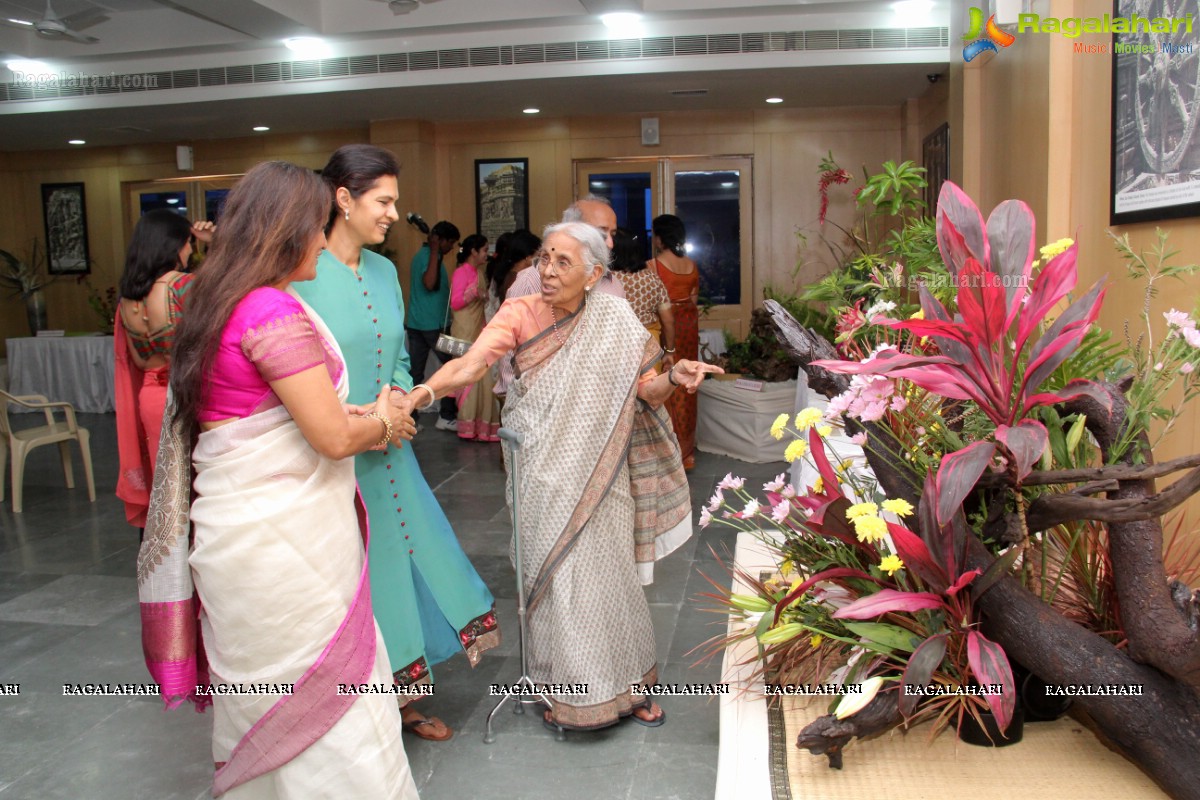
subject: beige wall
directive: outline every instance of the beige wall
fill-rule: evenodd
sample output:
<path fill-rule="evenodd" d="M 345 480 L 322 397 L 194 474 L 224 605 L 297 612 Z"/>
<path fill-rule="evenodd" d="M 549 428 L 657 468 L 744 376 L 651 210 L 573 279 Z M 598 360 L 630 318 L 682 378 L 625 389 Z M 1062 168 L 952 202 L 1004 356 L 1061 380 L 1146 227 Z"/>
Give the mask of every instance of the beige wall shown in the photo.
<path fill-rule="evenodd" d="M 948 92 L 935 86 L 927 99 L 900 101 L 893 107 L 659 114 L 662 144 L 653 148 L 640 145 L 640 116 L 635 114 L 438 124 L 410 119 L 373 122 L 368 130 L 348 130 L 301 136 L 266 135 L 237 139 L 193 142 L 196 169 L 184 174 L 175 167 L 175 144 L 0 154 L 0 248 L 22 250 L 33 236 L 42 237 L 40 183 L 79 181 L 85 182 L 90 252 L 94 263 L 91 283 L 100 290 L 118 283 L 129 231 L 123 185 L 164 178 L 240 173 L 263 159 L 286 159 L 318 169 L 335 148 L 347 142 L 368 141 L 394 150 L 401 164 L 399 212 L 418 211 L 430 222 L 449 218 L 466 235 L 475 227 L 474 162 L 476 158 L 521 157 L 529 158 L 531 224 L 535 229 L 557 218 L 573 198 L 575 160 L 654 156 L 745 155 L 754 159 L 752 272 L 755 306 L 766 285 L 789 290 L 821 276 L 831 265 L 823 247 L 813 247 L 798 271 L 800 229 L 815 235 L 818 207 L 816 163 L 829 151 L 854 175 L 876 170 L 884 160 L 919 157 L 920 137 L 945 120 Z M 83 289 L 67 278 L 47 290 L 50 327 L 72 330 L 96 329 Z M 402 223 L 393 228 L 387 245 L 397 251 L 402 286 L 407 286 L 408 261 L 424 239 L 416 230 Z M 0 338 L 27 335 L 23 308 L 17 299 L 0 301 Z M 847 226 L 856 215 L 848 190 L 835 193 L 830 218 Z M 916 140 L 916 155 L 907 152 Z"/>
<path fill-rule="evenodd" d="M 100 291 L 116 285 L 123 269 L 126 244 L 131 227 L 127 221 L 123 185 L 165 178 L 241 173 L 262 160 L 284 159 L 315 168 L 322 167 L 330 152 L 345 141 L 363 141 L 367 131 L 349 130 L 310 135 L 257 137 L 242 139 L 193 142 L 195 170 L 184 173 L 175 168 L 175 144 L 0 154 L 0 248 L 24 255 L 33 237 L 44 243 L 40 183 L 84 182 L 90 258 L 93 263 L 89 282 Z M 46 289 L 49 327 L 78 331 L 98 329 L 98 321 L 87 303 L 87 293 L 72 276 L 61 278 Z M 0 339 L 28 335 L 25 311 L 20 299 L 0 297 Z"/>

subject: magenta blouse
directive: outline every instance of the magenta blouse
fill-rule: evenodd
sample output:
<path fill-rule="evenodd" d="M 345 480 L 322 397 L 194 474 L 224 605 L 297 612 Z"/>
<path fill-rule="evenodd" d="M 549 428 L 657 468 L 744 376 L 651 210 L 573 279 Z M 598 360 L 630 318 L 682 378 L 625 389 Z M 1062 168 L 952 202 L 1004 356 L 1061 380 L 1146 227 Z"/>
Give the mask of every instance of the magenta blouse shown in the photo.
<path fill-rule="evenodd" d="M 297 299 L 273 287 L 261 287 L 252 291 L 238 303 L 225 328 L 209 375 L 203 404 L 198 417 L 201 422 L 213 422 L 231 418 L 244 418 L 282 404 L 268 384 L 321 364 L 325 365 L 334 384 L 339 380 L 344 365 L 330 345 L 319 335 Z"/>

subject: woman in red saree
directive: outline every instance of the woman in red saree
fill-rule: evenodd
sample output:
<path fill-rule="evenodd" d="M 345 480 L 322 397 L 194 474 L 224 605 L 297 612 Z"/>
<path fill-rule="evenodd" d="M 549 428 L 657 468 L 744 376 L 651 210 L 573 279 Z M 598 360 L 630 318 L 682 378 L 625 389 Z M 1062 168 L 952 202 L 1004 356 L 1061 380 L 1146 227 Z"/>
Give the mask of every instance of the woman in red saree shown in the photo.
<path fill-rule="evenodd" d="M 699 274 L 695 263 L 687 257 L 685 248 L 686 230 L 682 221 L 674 215 L 661 215 L 652 221 L 654 258 L 649 266 L 653 266 L 666 286 L 674 310 L 676 359 L 697 359 L 699 350 L 698 319 Z M 667 407 L 682 453 L 685 470 L 694 466 L 695 434 L 697 418 L 697 396 L 690 393 L 675 393 L 667 402 Z"/>
<path fill-rule="evenodd" d="M 169 358 L 176 324 L 191 276 L 186 273 L 195 238 L 209 243 L 214 227 L 209 221 L 192 224 L 175 212 L 163 209 L 146 212 L 135 226 L 119 286 L 120 298 L 114 323 L 115 371 L 115 397 L 119 467 L 116 495 L 125 503 L 127 520 L 136 527 L 144 528 L 167 391 Z"/>
<path fill-rule="evenodd" d="M 586 692 L 552 694 L 546 722 L 566 728 L 589 730 L 612 725 L 625 716 L 652 728 L 666 720 L 663 710 L 632 686 L 657 683 L 655 637 L 642 585 L 651 581 L 654 562 L 683 543 L 691 534 L 690 498 L 677 447 L 660 404 L 679 387 L 691 393 L 715 366 L 684 359 L 659 375 L 653 369 L 664 353 L 623 299 L 591 290 L 607 270 L 609 255 L 602 233 L 586 223 L 568 222 L 548 227 L 535 264 L 542 277 L 542 292 L 506 300 L 468 352 L 413 389 L 404 401 L 425 404 L 474 381 L 504 353 L 515 349 L 514 376 L 503 412 L 504 425 L 524 434 L 520 485 L 509 485 L 524 507 L 537 509 L 519 531 L 530 637 L 526 645 L 531 678 L 538 684 L 586 685 Z"/>
<path fill-rule="evenodd" d="M 349 389 L 344 360 L 326 325 L 288 288 L 292 282 L 314 278 L 332 198 L 320 176 L 293 164 L 270 162 L 251 169 L 228 196 L 220 230 L 189 294 L 190 310 L 179 328 L 171 374 L 170 426 L 163 431 L 145 539 L 139 554 L 138 573 L 146 660 L 169 706 L 191 699 L 199 706 L 213 702 L 214 795 L 242 798 L 417 798 L 400 737 L 400 722 L 386 650 L 372 613 L 366 554 L 366 516 L 356 492 L 353 454 L 399 444 L 415 432 L 410 417 L 391 404 L 386 386 L 372 407 L 343 407 Z M 197 646 L 196 599 L 208 674 Z M 196 687 L 211 682 L 211 695 Z"/>

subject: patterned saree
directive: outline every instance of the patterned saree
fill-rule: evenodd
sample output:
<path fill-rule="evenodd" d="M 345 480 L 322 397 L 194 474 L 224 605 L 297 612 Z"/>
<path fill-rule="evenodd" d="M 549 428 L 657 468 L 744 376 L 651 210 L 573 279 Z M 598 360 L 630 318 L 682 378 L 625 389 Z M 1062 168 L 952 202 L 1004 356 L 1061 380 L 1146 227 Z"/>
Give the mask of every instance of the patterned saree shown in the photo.
<path fill-rule="evenodd" d="M 505 425 L 524 434 L 520 485 L 508 489 L 517 491 L 523 512 L 521 538 L 531 640 L 527 644 L 531 677 L 538 683 L 586 685 L 586 693 L 552 694 L 554 720 L 571 728 L 590 729 L 608 726 L 648 701 L 631 693 L 631 684 L 657 682 L 654 634 L 642 584 L 650 581 L 653 563 L 690 537 L 690 500 L 678 448 L 664 411 L 651 409 L 637 398 L 639 377 L 652 370 L 662 353 L 623 300 L 596 293 L 575 313 L 557 326 L 565 344 L 549 329 L 519 346 L 515 353 L 515 376 L 504 411 Z"/>

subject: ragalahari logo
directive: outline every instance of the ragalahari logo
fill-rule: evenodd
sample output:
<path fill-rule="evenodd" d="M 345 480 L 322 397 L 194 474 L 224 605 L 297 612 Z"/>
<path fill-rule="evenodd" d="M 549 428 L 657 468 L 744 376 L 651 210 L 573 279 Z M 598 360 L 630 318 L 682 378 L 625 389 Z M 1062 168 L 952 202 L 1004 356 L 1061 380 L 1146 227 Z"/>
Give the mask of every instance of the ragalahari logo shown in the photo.
<path fill-rule="evenodd" d="M 983 10 L 973 6 L 969 10 L 969 29 L 962 39 L 969 42 L 963 49 L 963 57 L 965 62 L 970 62 L 985 51 L 998 52 L 998 47 L 1008 47 L 1015 41 L 1015 37 L 999 28 L 995 23 L 994 15 L 988 17 L 985 26 Z"/>

